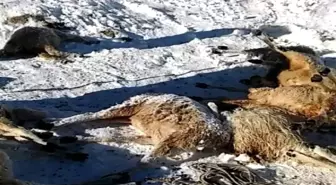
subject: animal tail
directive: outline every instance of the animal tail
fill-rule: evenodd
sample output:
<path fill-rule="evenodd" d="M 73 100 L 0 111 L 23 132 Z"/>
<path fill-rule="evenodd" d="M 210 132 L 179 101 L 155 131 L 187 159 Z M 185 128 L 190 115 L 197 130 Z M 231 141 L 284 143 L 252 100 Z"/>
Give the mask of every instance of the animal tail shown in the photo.
<path fill-rule="evenodd" d="M 53 122 L 54 126 L 58 126 L 67 125 L 75 123 L 86 122 L 102 120 L 113 119 L 118 119 L 127 118 L 135 114 L 139 107 L 139 104 L 128 102 L 121 103 L 123 104 L 113 106 L 107 109 L 102 110 L 97 112 L 93 112 L 81 114 L 58 120 L 57 120 Z"/>

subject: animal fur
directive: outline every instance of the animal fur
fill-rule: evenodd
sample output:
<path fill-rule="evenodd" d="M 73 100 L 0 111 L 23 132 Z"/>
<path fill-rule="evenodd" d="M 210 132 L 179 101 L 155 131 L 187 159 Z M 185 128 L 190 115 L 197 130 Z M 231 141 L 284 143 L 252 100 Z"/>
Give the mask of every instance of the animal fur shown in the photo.
<path fill-rule="evenodd" d="M 278 76 L 281 72 L 290 68 L 290 60 L 286 56 L 279 52 L 269 47 L 263 47 L 265 48 L 260 48 L 243 50 L 243 52 L 248 54 L 247 58 L 249 62 L 262 65 L 269 67 L 267 74 L 263 77 L 256 75 L 249 78 L 251 79 L 244 79 L 240 81 L 247 86 L 255 88 L 262 87 L 278 87 L 279 85 Z M 311 49 L 307 47 L 303 46 L 279 46 L 279 50 L 284 51 L 293 51 L 297 52 L 306 53 L 310 55 L 316 55 L 316 53 Z"/>
<path fill-rule="evenodd" d="M 188 151 L 196 151 L 198 147 L 202 147 L 213 150 L 226 148 L 230 141 L 230 126 L 222 122 L 208 107 L 197 102 L 187 97 L 170 94 L 144 94 L 133 97 L 119 105 L 112 106 L 111 108 L 94 113 L 88 113 L 67 118 L 55 122 L 55 126 L 67 125 L 72 123 L 76 123 L 99 120 L 119 121 L 121 118 L 128 121 L 136 128 L 143 132 L 146 136 L 150 138 L 148 142 L 156 146 L 149 156 L 154 158 L 170 154 L 173 149 L 178 149 Z M 142 140 L 146 138 L 143 136 Z"/>
<path fill-rule="evenodd" d="M 94 41 L 90 41 L 79 36 L 62 32 L 58 30 L 42 27 L 35 27 L 27 26 L 19 29 L 15 31 L 5 45 L 0 51 L 0 56 L 5 57 L 29 57 L 38 55 L 45 58 L 59 58 L 64 59 L 72 56 L 76 56 L 77 54 L 66 52 L 60 50 L 60 45 L 65 42 L 77 42 L 86 44 L 90 44 L 97 43 Z"/>
<path fill-rule="evenodd" d="M 238 105 L 247 108 L 251 107 L 264 106 L 268 106 L 280 108 L 289 113 L 298 117 L 302 117 L 302 119 L 310 119 L 314 120 L 318 123 L 327 123 L 331 124 L 335 122 L 335 114 L 336 102 L 335 100 L 336 96 L 336 92 L 332 91 L 329 91 L 319 87 L 306 85 L 299 86 L 295 86 L 272 88 L 249 88 L 248 100 L 224 100 L 221 102 Z"/>
<path fill-rule="evenodd" d="M 278 160 L 276 161 L 282 160 L 288 157 L 293 157 L 295 160 L 303 162 L 326 167 L 331 169 L 336 170 L 336 156 L 331 154 L 329 151 L 318 146 L 313 149 L 311 149 L 307 143 L 305 143 L 301 135 L 292 129 L 292 127 L 295 123 L 291 116 L 279 109 L 268 107 L 253 107 L 255 108 L 243 109 L 236 109 L 229 117 L 233 131 L 233 137 L 234 149 L 236 153 L 247 153 L 253 155 L 257 155 L 268 162 Z"/>
<path fill-rule="evenodd" d="M 307 47 L 300 46 L 294 47 L 279 47 L 272 43 L 267 35 L 257 30 L 255 34 L 256 36 L 266 43 L 269 47 L 268 51 L 264 49 L 266 51 L 246 50 L 247 53 L 262 52 L 266 54 L 260 58 L 262 60 L 249 60 L 254 63 L 271 66 L 270 70 L 266 76 L 262 78 L 257 78 L 251 79 L 252 83 L 259 84 L 257 83 L 264 84 L 269 87 L 269 84 L 276 83 L 280 86 L 285 86 L 304 85 L 309 84 L 309 85 L 321 87 L 330 90 L 336 90 L 336 81 L 335 70 L 327 67 L 323 65 L 323 63 L 317 54 L 311 49 Z"/>
<path fill-rule="evenodd" d="M 306 155 L 313 154 L 304 143 L 301 137 L 291 129 L 291 125 L 295 122 L 290 115 L 280 109 L 268 107 L 261 107 L 246 109 L 238 109 L 231 114 L 222 117 L 216 114 L 216 106 L 211 105 L 213 112 L 207 107 L 196 102 L 186 97 L 169 94 L 164 94 L 160 95 L 141 95 L 133 97 L 121 104 L 95 113 L 88 113 L 67 118 L 55 122 L 56 126 L 69 125 L 67 124 L 99 120 L 110 120 L 124 118 L 130 119 L 131 124 L 151 138 L 151 140 L 155 147 L 151 154 L 152 158 L 167 155 L 173 148 L 177 148 L 188 151 L 195 151 L 200 144 L 205 148 L 228 150 L 233 149 L 238 153 L 246 153 L 259 155 L 265 160 L 270 161 L 281 158 L 281 154 L 289 153 L 299 155 L 298 151 Z M 336 159 L 332 162 L 320 163 L 316 160 L 314 164 L 332 166 Z M 324 152 L 321 152 L 323 156 L 327 156 L 327 160 L 334 158 Z"/>

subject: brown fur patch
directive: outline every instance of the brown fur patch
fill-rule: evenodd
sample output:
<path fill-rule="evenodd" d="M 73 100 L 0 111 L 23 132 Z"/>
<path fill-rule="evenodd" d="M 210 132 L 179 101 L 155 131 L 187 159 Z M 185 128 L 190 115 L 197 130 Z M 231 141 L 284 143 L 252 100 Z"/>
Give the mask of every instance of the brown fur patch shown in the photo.
<path fill-rule="evenodd" d="M 300 86 L 279 87 L 274 89 L 270 88 L 264 88 L 250 89 L 250 92 L 248 96 L 248 100 L 224 100 L 223 103 L 230 103 L 239 105 L 243 107 L 253 107 L 261 105 L 278 107 L 291 114 L 302 116 L 309 119 L 325 120 L 329 120 L 330 117 L 334 117 L 335 103 L 336 92 L 330 91 L 325 90 L 315 86 L 304 85 Z"/>

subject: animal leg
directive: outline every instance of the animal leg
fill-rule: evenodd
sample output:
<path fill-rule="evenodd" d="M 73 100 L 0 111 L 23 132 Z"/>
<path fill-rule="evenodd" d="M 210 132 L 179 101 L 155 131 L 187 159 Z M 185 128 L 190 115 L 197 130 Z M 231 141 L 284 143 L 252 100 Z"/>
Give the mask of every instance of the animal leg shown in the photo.
<path fill-rule="evenodd" d="M 323 157 L 322 159 L 317 157 L 317 158 L 309 156 L 305 154 L 301 153 L 297 151 L 288 151 L 286 154 L 290 157 L 292 157 L 302 163 L 311 164 L 321 167 L 328 168 L 334 171 L 336 171 L 336 164 L 329 161 L 323 160 Z"/>
<path fill-rule="evenodd" d="M 70 124 L 84 122 L 88 122 L 102 120 L 126 119 L 137 113 L 141 108 L 141 103 L 139 102 L 134 102 L 126 101 L 121 104 L 113 106 L 107 109 L 102 110 L 97 112 L 91 112 L 77 115 L 66 118 L 59 120 L 54 121 L 53 124 L 56 126 L 68 125 Z"/>
<path fill-rule="evenodd" d="M 142 163 L 148 163 L 152 162 L 158 158 L 163 158 L 161 157 L 169 155 L 171 151 L 175 146 L 176 139 L 179 140 L 178 136 L 177 138 L 178 133 L 175 132 L 167 138 L 154 146 L 154 148 L 151 153 L 148 154 L 143 157 L 140 161 Z"/>
<path fill-rule="evenodd" d="M 209 149 L 204 149 L 204 147 L 200 145 L 202 145 L 203 144 L 191 143 L 192 141 L 188 140 L 188 133 L 174 132 L 169 136 L 165 139 L 157 144 L 155 146 L 151 153 L 144 156 L 141 160 L 142 163 L 147 163 L 155 161 L 159 161 L 163 160 L 168 163 L 173 164 L 179 164 L 183 162 L 186 162 L 190 160 L 195 160 L 200 158 L 206 156 L 210 155 L 213 152 L 206 151 Z M 186 151 L 193 152 L 192 156 L 191 156 L 186 159 L 174 159 L 171 157 L 173 157 L 182 153 Z M 200 147 L 202 149 L 197 149 Z"/>
<path fill-rule="evenodd" d="M 29 141 L 27 139 L 19 136 L 13 138 L 16 138 L 14 139 L 20 142 L 25 141 Z M 5 136 L 6 136 L 6 135 L 5 134 Z"/>
<path fill-rule="evenodd" d="M 15 128 L 8 128 L 5 133 L 1 134 L 4 136 L 10 137 L 14 137 L 16 139 L 18 138 L 19 140 L 17 141 L 22 141 L 21 137 L 22 138 L 26 138 L 30 139 L 36 143 L 43 145 L 46 145 L 47 143 L 37 136 L 30 131 L 25 129 L 21 127 L 16 127 L 18 128 L 13 127 Z"/>
<path fill-rule="evenodd" d="M 91 137 L 90 138 L 78 137 L 78 136 L 74 138 L 76 138 L 76 142 L 81 142 L 88 143 L 95 142 L 93 143 L 102 142 L 108 142 L 125 143 L 129 143 L 131 142 L 136 143 L 142 145 L 154 145 L 151 138 L 146 136 L 134 136 L 130 137 L 126 136 L 112 137 L 105 137 L 101 138 Z"/>
<path fill-rule="evenodd" d="M 165 163 L 165 165 L 178 165 L 185 162 L 194 161 L 198 160 L 201 158 L 208 157 L 214 155 L 214 151 L 204 150 L 197 150 L 196 146 L 195 149 L 189 151 L 192 151 L 192 154 L 186 158 L 183 158 L 181 155 L 179 159 L 178 155 L 186 149 L 188 148 L 179 148 L 176 142 L 180 141 L 180 137 L 176 137 L 177 133 L 175 136 L 173 135 L 169 137 L 169 138 L 157 145 L 155 147 L 152 152 L 144 156 L 140 161 L 141 164 Z M 173 156 L 177 156 L 177 158 L 172 158 Z"/>
<path fill-rule="evenodd" d="M 315 146 L 313 150 L 313 154 L 314 153 L 329 160 L 330 161 L 331 161 L 336 164 L 336 156 L 334 155 L 327 149 L 322 148 L 318 146 Z"/>
<path fill-rule="evenodd" d="M 257 38 L 261 40 L 266 44 L 272 49 L 275 49 L 273 50 L 280 52 L 278 51 L 282 51 L 276 46 L 278 45 L 276 45 L 271 41 L 270 37 L 268 37 L 265 33 L 260 30 L 254 30 L 253 33 L 253 35 L 257 37 Z"/>

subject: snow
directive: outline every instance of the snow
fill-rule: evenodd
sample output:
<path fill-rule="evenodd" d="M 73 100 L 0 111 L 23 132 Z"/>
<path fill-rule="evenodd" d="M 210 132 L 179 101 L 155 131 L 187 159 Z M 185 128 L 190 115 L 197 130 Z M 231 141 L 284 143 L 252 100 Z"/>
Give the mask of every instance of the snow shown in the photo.
<path fill-rule="evenodd" d="M 336 43 L 335 0 L 279 0 L 275 1 L 267 0 L 114 0 L 1 0 L 0 5 L 0 23 L 9 16 L 20 15 L 24 13 L 43 13 L 51 20 L 63 22 L 68 26 L 76 28 L 72 33 L 100 39 L 102 43 L 94 45 L 70 44 L 64 46 L 66 50 L 83 53 L 87 56 L 65 65 L 55 62 L 41 60 L 37 58 L 0 61 L 1 104 L 39 109 L 47 112 L 49 116 L 58 118 L 102 110 L 125 100 L 132 96 L 149 92 L 171 93 L 208 98 L 221 97 L 237 98 L 242 97 L 242 93 L 211 89 L 201 89 L 194 86 L 197 81 L 218 86 L 246 88 L 239 80 L 265 71 L 264 70 L 246 62 L 243 54 L 229 52 L 221 56 L 209 54 L 212 46 L 227 45 L 232 51 L 266 46 L 261 41 L 251 36 L 250 28 L 262 28 L 278 39 L 274 41 L 283 45 L 294 45 L 301 44 L 311 47 L 323 55 L 327 65 L 335 67 Z M 118 172 L 136 166 L 139 159 L 150 151 L 152 147 L 126 143 L 92 143 L 85 146 L 83 150 L 90 153 L 90 158 L 84 163 L 66 161 L 60 162 L 54 158 L 33 154 L 18 155 L 14 152 L 9 152 L 14 161 L 15 175 L 20 179 L 52 184 L 75 183 L 94 179 L 109 173 Z M 125 128 L 99 125 L 76 125 L 63 131 L 67 134 L 87 134 L 98 137 L 105 135 L 116 136 L 136 131 L 130 127 Z M 0 43 L 4 44 L 14 30 L 21 26 L 0 24 Z M 111 28 L 117 32 L 117 37 L 126 36 L 133 38 L 133 42 L 120 42 L 103 35 L 102 31 Z M 317 175 L 307 175 L 307 180 L 322 177 L 325 182 L 334 183 L 334 179 L 325 172 L 313 172 Z M 171 173 L 171 171 L 160 170 L 148 171 L 134 174 L 135 180 L 147 173 L 154 175 Z M 310 173 L 304 169 L 299 174 Z M 26 25 L 38 25 L 31 21 Z M 297 176 L 296 182 L 303 178 Z"/>

